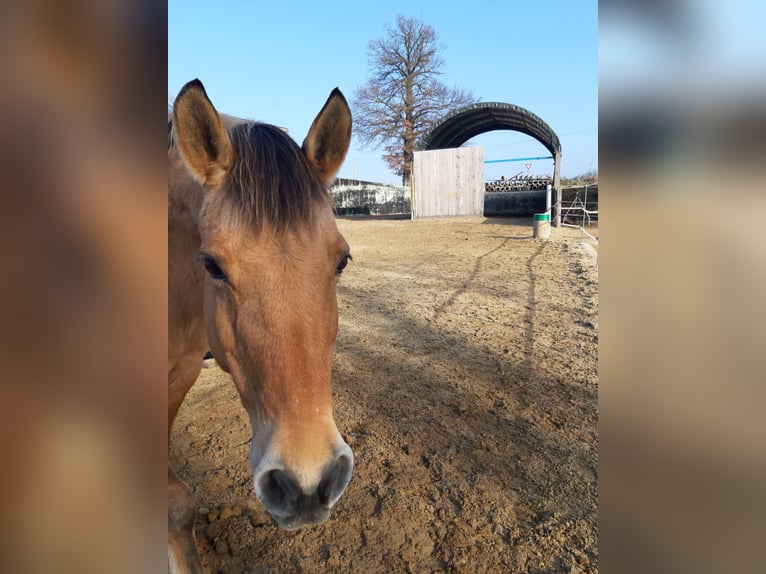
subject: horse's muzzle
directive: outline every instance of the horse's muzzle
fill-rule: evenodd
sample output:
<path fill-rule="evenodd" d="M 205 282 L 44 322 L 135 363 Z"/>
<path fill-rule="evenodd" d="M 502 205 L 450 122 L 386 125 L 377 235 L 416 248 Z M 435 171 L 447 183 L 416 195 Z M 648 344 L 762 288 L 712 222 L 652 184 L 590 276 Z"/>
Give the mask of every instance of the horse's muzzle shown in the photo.
<path fill-rule="evenodd" d="M 278 466 L 259 470 L 254 477 L 256 495 L 265 508 L 281 527 L 288 530 L 294 530 L 306 525 L 322 524 L 328 517 L 331 509 L 343 493 L 350 480 L 353 469 L 353 455 L 350 448 L 344 443 L 336 457 L 323 471 L 318 483 L 307 491 L 300 486 L 299 482 L 290 471 Z"/>

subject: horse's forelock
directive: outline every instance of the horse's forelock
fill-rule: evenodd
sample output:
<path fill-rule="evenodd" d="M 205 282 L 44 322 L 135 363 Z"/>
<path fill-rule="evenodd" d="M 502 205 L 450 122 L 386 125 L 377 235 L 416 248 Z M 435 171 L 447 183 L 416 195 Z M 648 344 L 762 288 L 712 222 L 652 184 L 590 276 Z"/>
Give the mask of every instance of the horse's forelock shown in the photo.
<path fill-rule="evenodd" d="M 235 150 L 235 162 L 228 179 L 226 189 L 228 207 L 236 212 L 237 219 L 259 228 L 266 222 L 279 231 L 302 225 L 310 225 L 316 212 L 323 206 L 329 205 L 329 194 L 300 148 L 283 130 L 272 125 L 250 122 L 230 124 L 229 131 Z"/>
<path fill-rule="evenodd" d="M 317 209 L 330 204 L 329 194 L 298 145 L 280 128 L 270 125 L 222 115 L 226 123 L 235 151 L 235 164 L 231 170 L 225 187 L 224 210 L 238 226 L 242 222 L 259 230 L 265 222 L 279 232 L 297 225 L 310 225 Z M 168 113 L 168 149 L 175 147 L 172 113 Z"/>

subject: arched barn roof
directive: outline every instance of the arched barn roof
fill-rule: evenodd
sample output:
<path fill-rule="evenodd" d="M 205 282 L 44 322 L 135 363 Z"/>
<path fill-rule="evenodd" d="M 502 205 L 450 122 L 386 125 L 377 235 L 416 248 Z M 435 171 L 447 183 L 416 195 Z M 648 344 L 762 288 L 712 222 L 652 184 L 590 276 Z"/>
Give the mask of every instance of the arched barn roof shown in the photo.
<path fill-rule="evenodd" d="M 424 135 L 417 147 L 420 151 L 458 147 L 473 137 L 486 132 L 505 129 L 517 131 L 535 138 L 554 156 L 561 153 L 561 145 L 558 137 L 548 124 L 535 114 L 521 107 L 512 104 L 495 102 L 488 102 L 469 105 L 449 113 Z"/>

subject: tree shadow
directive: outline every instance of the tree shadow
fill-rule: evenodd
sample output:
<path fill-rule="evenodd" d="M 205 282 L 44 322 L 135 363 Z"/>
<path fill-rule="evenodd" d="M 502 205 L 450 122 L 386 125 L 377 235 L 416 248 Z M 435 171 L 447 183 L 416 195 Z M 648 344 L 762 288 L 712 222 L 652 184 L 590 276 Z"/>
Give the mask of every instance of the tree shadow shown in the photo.
<path fill-rule="evenodd" d="M 459 295 L 469 292 L 485 257 L 507 245 L 507 237 L 501 245 L 479 256 L 466 281 L 442 303 L 434 308 L 431 321 L 403 313 L 386 292 L 373 293 L 347 285 L 338 288 L 342 301 L 352 307 L 357 315 L 378 316 L 374 323 L 376 330 L 389 330 L 383 339 L 387 344 L 378 344 L 373 348 L 362 341 L 349 343 L 339 337 L 338 352 L 364 364 L 367 379 L 379 380 L 378 395 L 370 402 L 388 404 L 390 408 L 376 414 L 378 424 L 388 414 L 391 431 L 397 433 L 408 416 L 398 402 L 385 399 L 406 393 L 408 403 L 416 403 L 429 408 L 411 414 L 411 422 L 425 425 L 437 434 L 452 432 L 454 437 L 479 434 L 494 435 L 494 443 L 515 444 L 521 461 L 539 456 L 532 446 L 545 451 L 547 460 L 565 462 L 571 451 L 543 428 L 556 429 L 562 422 L 539 424 L 547 417 L 555 417 L 567 412 L 575 425 L 584 424 L 570 406 L 589 404 L 595 417 L 596 399 L 595 391 L 572 384 L 564 374 L 551 374 L 537 365 L 534 343 L 542 328 L 537 321 L 537 293 L 536 260 L 548 244 L 543 242 L 526 261 L 526 299 L 522 330 L 524 345 L 520 361 L 471 341 L 467 333 L 446 333 L 433 323 L 448 311 Z M 465 448 L 454 454 L 455 461 L 466 468 L 493 470 L 493 479 L 506 488 L 515 489 L 525 473 L 523 468 L 510 463 L 505 472 L 497 473 L 495 457 L 469 440 Z M 482 366 L 480 388 L 454 383 L 462 378 L 471 381 L 473 365 Z M 340 370 L 337 386 L 353 388 L 353 370 Z M 476 392 L 494 399 L 490 409 L 475 409 Z M 551 465 L 549 479 L 566 481 L 560 474 L 567 464 Z M 539 497 L 545 497 L 544 484 L 527 484 L 519 490 L 536 492 Z M 540 412 L 541 393 L 546 393 L 546 403 L 555 403 L 550 412 Z M 443 372 L 458 373 L 450 385 L 441 385 Z M 357 401 L 364 402 L 371 398 L 357 393 Z M 415 340 L 412 344 L 401 340 L 403 334 Z M 534 449 L 524 453 L 521 444 Z M 418 360 L 408 361 L 408 353 Z M 498 429 L 499 419 L 506 427 Z M 535 412 L 532 417 L 520 413 Z M 397 360 L 395 370 L 389 366 Z"/>

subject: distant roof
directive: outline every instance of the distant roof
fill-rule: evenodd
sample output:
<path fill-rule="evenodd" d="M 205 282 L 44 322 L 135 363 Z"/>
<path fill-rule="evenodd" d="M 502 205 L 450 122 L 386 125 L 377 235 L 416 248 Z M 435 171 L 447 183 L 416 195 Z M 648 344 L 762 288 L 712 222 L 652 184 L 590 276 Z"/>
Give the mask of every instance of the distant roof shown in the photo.
<path fill-rule="evenodd" d="M 548 124 L 535 114 L 517 105 L 497 102 L 487 102 L 468 105 L 447 114 L 419 141 L 416 150 L 428 150 L 458 147 L 475 136 L 490 131 L 507 129 L 524 133 L 536 139 L 548 149 L 553 156 L 561 151 L 560 140 Z"/>

